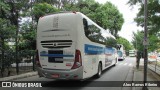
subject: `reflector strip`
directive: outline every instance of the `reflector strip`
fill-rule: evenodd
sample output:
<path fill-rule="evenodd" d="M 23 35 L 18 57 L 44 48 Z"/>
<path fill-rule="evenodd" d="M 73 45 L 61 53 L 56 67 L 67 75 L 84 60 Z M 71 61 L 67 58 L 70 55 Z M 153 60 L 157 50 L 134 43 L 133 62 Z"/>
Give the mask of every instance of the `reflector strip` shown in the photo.
<path fill-rule="evenodd" d="M 44 56 L 53 57 L 74 57 L 74 55 L 69 55 L 57 54 L 40 54 L 40 56 Z"/>

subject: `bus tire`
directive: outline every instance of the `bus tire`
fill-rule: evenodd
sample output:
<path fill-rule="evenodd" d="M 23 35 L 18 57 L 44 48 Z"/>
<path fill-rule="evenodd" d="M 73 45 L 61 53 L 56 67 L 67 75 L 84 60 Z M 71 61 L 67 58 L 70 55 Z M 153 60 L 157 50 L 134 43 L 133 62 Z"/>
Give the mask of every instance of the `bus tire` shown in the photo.
<path fill-rule="evenodd" d="M 102 71 L 102 64 L 100 62 L 98 65 L 98 71 L 96 77 L 99 78 L 101 77 Z"/>

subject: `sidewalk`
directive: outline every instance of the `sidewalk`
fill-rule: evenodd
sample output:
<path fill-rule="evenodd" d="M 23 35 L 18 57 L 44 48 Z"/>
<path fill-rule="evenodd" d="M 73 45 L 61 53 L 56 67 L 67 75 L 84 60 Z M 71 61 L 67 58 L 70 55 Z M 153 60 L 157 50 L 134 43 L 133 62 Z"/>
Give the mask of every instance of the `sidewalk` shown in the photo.
<path fill-rule="evenodd" d="M 0 77 L 0 81 L 10 81 L 24 78 L 33 76 L 37 75 L 37 74 L 36 70 L 35 72 L 31 72 L 18 75 L 12 76 L 1 78 Z"/>
<path fill-rule="evenodd" d="M 144 71 L 143 73 L 144 69 L 144 60 L 142 59 L 141 58 L 140 65 L 139 69 L 136 69 L 135 65 L 133 68 L 134 68 L 133 71 L 134 69 L 133 81 L 143 81 L 144 75 Z M 150 67 L 148 67 L 147 74 L 147 81 L 160 81 L 160 76 L 150 69 Z M 160 87 L 148 87 L 148 90 L 160 90 Z M 142 87 L 132 87 L 132 90 L 142 90 Z"/>

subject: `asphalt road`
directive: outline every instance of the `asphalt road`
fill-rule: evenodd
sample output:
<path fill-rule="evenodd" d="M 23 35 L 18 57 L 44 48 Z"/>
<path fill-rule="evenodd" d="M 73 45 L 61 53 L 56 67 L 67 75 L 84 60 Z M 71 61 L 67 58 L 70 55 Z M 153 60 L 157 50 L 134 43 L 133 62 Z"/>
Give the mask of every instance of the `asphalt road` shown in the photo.
<path fill-rule="evenodd" d="M 17 81 L 46 81 L 42 83 L 42 86 L 46 86 L 47 87 L 39 88 L 8 88 L 3 88 L 3 90 L 11 90 L 9 89 L 16 90 L 26 90 L 30 89 L 37 90 L 46 90 L 50 89 L 55 90 L 131 90 L 131 87 L 109 87 L 103 86 L 103 83 L 107 83 L 114 86 L 115 85 L 117 81 L 132 81 L 133 77 L 133 66 L 135 66 L 135 57 L 129 58 L 131 57 L 126 57 L 126 59 L 122 61 L 119 61 L 117 65 L 107 69 L 108 70 L 103 71 L 103 73 L 101 77 L 97 79 L 98 78 L 93 77 L 84 81 L 67 81 L 61 82 L 55 80 L 43 78 L 39 78 L 38 76 L 29 77 L 29 78 L 20 79 Z M 76 87 L 71 87 L 78 84 L 81 84 L 80 86 Z M 64 87 L 65 85 L 69 85 L 69 87 Z M 55 85 L 59 85 L 57 86 L 59 87 L 55 87 Z M 58 84 L 56 83 L 58 82 Z M 77 84 L 75 84 L 76 82 Z"/>

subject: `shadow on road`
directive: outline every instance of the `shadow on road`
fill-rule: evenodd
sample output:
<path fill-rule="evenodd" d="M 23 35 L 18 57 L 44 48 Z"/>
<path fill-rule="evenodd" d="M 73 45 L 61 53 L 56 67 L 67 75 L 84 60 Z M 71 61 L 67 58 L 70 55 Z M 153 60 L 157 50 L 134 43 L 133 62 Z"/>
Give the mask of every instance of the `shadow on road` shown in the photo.
<path fill-rule="evenodd" d="M 43 83 L 42 84 L 43 87 L 54 87 L 58 88 L 71 87 L 98 87 L 111 86 L 112 88 L 113 84 L 114 83 L 105 83 L 106 81 L 98 81 L 99 78 L 98 78 L 94 76 L 85 80 L 56 80 Z M 113 67 L 110 67 L 103 71 L 102 75 L 108 71 L 115 66 L 111 66 Z M 111 80 L 110 82 L 112 82 Z M 105 84 L 104 86 L 104 82 Z"/>

